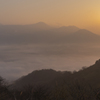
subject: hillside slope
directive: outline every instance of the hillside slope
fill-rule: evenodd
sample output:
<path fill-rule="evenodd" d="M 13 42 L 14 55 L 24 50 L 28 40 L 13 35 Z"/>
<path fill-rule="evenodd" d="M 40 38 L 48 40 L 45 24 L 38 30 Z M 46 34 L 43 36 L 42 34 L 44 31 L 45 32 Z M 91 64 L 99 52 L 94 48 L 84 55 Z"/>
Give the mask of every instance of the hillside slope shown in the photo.
<path fill-rule="evenodd" d="M 55 71 L 51 69 L 40 70 L 34 71 L 31 73 L 25 76 L 24 76 L 17 80 L 15 82 L 13 85 L 14 87 L 19 88 L 20 88 L 27 85 L 31 85 L 35 86 L 42 85 L 53 85 L 57 83 L 59 84 L 59 85 L 63 83 L 64 85 L 67 81 L 68 84 L 70 82 L 72 84 L 74 80 L 81 81 L 79 82 L 83 81 L 87 83 L 88 84 L 92 85 L 92 87 L 97 88 L 99 88 L 100 86 L 100 60 L 97 60 L 95 64 L 87 68 L 85 68 L 77 72 L 72 73 L 67 71 L 62 72 L 56 71 Z"/>

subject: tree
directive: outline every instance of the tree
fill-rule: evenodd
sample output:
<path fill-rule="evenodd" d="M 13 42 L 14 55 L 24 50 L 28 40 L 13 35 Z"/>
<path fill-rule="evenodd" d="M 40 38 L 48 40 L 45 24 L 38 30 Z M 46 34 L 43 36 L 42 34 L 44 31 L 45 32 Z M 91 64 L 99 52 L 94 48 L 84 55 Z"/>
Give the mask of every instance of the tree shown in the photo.
<path fill-rule="evenodd" d="M 12 98 L 12 96 L 7 87 L 4 83 L 4 80 L 1 76 L 0 79 L 0 100 L 7 100 L 8 97 L 8 99 L 9 100 L 9 98 Z"/>

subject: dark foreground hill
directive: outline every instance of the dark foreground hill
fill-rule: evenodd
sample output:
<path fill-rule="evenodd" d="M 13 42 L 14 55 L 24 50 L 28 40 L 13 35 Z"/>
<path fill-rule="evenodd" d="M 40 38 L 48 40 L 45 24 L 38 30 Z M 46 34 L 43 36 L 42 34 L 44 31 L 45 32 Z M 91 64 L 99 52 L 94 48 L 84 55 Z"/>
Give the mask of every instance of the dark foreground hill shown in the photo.
<path fill-rule="evenodd" d="M 62 72 L 58 71 L 55 71 L 51 69 L 40 70 L 34 71 L 31 73 L 27 75 L 22 77 L 19 79 L 15 81 L 13 86 L 17 88 L 21 88 L 27 85 L 37 86 L 38 85 L 48 85 L 46 84 L 51 85 L 52 83 L 52 86 L 57 83 L 57 84 L 62 85 L 60 84 L 68 83 L 68 84 L 73 82 L 74 81 L 86 82 L 86 83 L 90 85 L 94 88 L 99 88 L 100 86 L 100 60 L 97 60 L 95 64 L 89 67 L 81 69 L 80 71 L 76 72 L 70 72 L 66 71 Z"/>
<path fill-rule="evenodd" d="M 8 88 L 4 85 L 3 84 L 1 79 L 0 82 L 0 100 L 100 100 L 100 60 L 97 60 L 95 64 L 87 68 L 84 68 L 77 72 L 66 72 L 68 71 L 61 72 L 55 71 L 51 69 L 46 70 L 42 70 L 34 71 L 31 73 L 15 81 L 16 82 L 9 87 L 11 87 L 8 91 Z"/>
<path fill-rule="evenodd" d="M 22 77 L 14 82 L 14 87 L 19 88 L 29 85 L 35 85 L 36 86 L 41 85 L 45 85 L 51 83 L 51 81 L 52 81 L 58 77 L 62 76 L 61 75 L 61 72 L 58 72 L 54 70 L 50 69 L 46 70 L 38 70 L 34 71 L 31 73 L 27 75 Z"/>

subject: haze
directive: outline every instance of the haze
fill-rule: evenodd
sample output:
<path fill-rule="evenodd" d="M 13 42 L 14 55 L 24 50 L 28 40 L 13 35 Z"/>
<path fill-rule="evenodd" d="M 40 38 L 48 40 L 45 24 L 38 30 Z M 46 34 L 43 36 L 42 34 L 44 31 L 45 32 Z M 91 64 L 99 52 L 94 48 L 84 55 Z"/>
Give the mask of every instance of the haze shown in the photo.
<path fill-rule="evenodd" d="M 99 30 L 100 24 L 100 0 L 81 0 L 41 0 L 8 0 L 0 0 L 0 23 L 5 24 L 15 24 L 31 24 L 36 23 L 41 21 L 46 23 L 50 25 L 57 26 L 66 26 L 73 25 L 78 27 L 81 28 L 87 29 L 95 33 L 100 34 L 100 28 Z"/>
<path fill-rule="evenodd" d="M 33 71 L 33 70 L 44 69 L 48 69 L 63 70 L 72 71 L 81 69 L 84 66 L 88 66 L 94 63 L 96 61 L 95 60 L 99 59 L 100 55 L 100 45 L 99 47 L 100 41 L 100 35 L 95 34 L 85 29 L 81 29 L 75 26 L 67 26 L 69 27 L 64 26 L 59 28 L 52 27 L 42 22 L 40 22 L 35 24 L 29 25 L 0 25 L 0 76 L 1 76 L 7 79 L 15 79 L 27 74 Z"/>
<path fill-rule="evenodd" d="M 79 70 L 84 66 L 89 66 L 93 64 L 100 56 L 100 6 L 100 0 L 80 0 L 26 0 L 0 0 L 0 76 L 10 80 L 14 80 L 35 70 L 41 69 L 45 69 L 66 70 L 70 71 Z"/>

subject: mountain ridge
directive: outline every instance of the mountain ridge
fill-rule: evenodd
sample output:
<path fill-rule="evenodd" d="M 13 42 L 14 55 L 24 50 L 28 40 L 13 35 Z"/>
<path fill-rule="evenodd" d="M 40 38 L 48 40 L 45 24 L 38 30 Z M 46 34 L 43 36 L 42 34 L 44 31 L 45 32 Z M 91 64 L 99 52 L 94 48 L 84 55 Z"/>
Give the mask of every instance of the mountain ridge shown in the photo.
<path fill-rule="evenodd" d="M 30 85 L 28 84 L 33 85 L 37 85 L 35 86 L 40 85 L 52 84 L 50 83 L 55 84 L 53 83 L 58 82 L 59 84 L 64 80 L 68 81 L 69 80 L 76 79 L 74 80 L 79 79 L 79 80 L 83 79 L 87 81 L 85 82 L 87 82 L 92 85 L 92 86 L 97 88 L 100 87 L 99 83 L 100 85 L 99 75 L 100 77 L 100 59 L 96 61 L 95 64 L 92 65 L 88 67 L 82 69 L 77 72 L 63 71 L 56 71 L 52 69 L 45 69 L 33 71 L 33 72 L 23 77 L 22 77 L 15 81 L 14 86 L 15 87 L 19 88 L 22 87 L 24 86 L 22 85 Z"/>
<path fill-rule="evenodd" d="M 74 26 L 66 26 L 68 27 L 64 26 L 59 28 L 55 28 L 48 25 L 42 22 L 40 22 L 35 24 L 29 25 L 6 25 L 0 26 L 0 44 L 4 43 L 4 44 L 8 43 L 6 44 L 25 44 L 36 43 L 40 44 L 38 43 L 47 44 L 57 44 L 62 43 L 60 44 L 71 43 L 94 43 L 92 42 L 97 43 L 95 42 L 99 43 L 100 41 L 100 35 L 95 34 L 85 29 L 79 29 L 78 27 Z"/>

